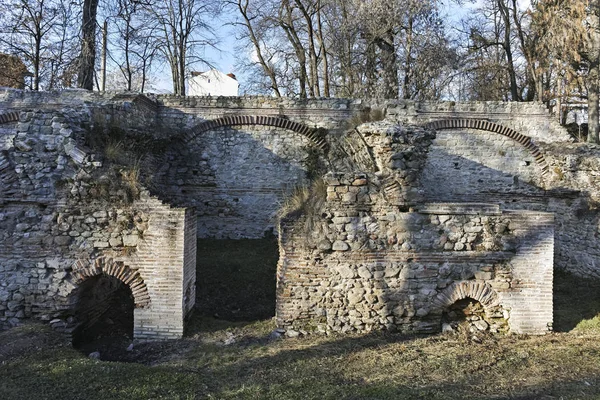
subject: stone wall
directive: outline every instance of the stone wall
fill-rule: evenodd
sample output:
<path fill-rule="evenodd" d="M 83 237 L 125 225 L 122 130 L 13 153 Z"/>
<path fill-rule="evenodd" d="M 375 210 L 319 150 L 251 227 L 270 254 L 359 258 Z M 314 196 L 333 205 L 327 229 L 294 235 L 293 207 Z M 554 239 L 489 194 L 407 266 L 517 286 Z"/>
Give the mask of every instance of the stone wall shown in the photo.
<path fill-rule="evenodd" d="M 554 223 L 552 214 L 526 211 L 502 212 L 498 206 L 478 204 L 417 204 L 414 211 L 405 212 L 387 202 L 380 190 L 377 176 L 361 175 L 327 176 L 327 201 L 323 207 L 311 214 L 287 219 L 282 222 L 281 255 L 278 273 L 277 323 L 291 335 L 316 331 L 369 331 L 375 329 L 396 329 L 406 332 L 436 332 L 442 329 L 442 314 L 459 299 L 470 298 L 479 301 L 486 310 L 486 325 L 495 332 L 507 321 L 511 331 L 519 333 L 543 333 L 551 329 Z M 347 193 L 358 193 L 350 199 Z"/>
<path fill-rule="evenodd" d="M 186 147 L 170 154 L 160 173 L 161 191 L 171 203 L 196 208 L 198 215 L 198 237 L 231 238 L 259 238 L 275 230 L 277 223 L 276 213 L 283 203 L 285 197 L 307 181 L 307 158 L 313 149 L 307 138 L 295 132 L 271 127 L 220 128 L 201 134 Z"/>
<path fill-rule="evenodd" d="M 600 215 L 596 203 L 600 195 L 598 177 L 600 173 L 600 166 L 597 161 L 598 148 L 585 144 L 537 142 L 548 170 L 546 174 L 529 149 L 518 142 L 497 133 L 471 129 L 453 129 L 439 130 L 431 147 L 421 177 L 425 200 L 431 202 L 451 202 L 468 201 L 497 203 L 505 210 L 528 210 L 554 213 L 556 218 L 555 249 L 555 266 L 582 276 L 598 276 L 597 267 L 600 263 L 597 243 Z"/>
<path fill-rule="evenodd" d="M 79 282 L 94 273 L 107 273 L 137 282 L 136 336 L 175 337 L 181 335 L 184 317 L 192 311 L 194 299 L 195 237 L 261 237 L 275 226 L 274 214 L 293 187 L 305 184 L 325 167 L 333 174 L 315 207 L 326 207 L 324 212 L 284 220 L 281 244 L 278 315 L 281 326 L 299 329 L 342 330 L 364 330 L 391 325 L 406 331 L 425 331 L 439 328 L 439 316 L 466 291 L 482 304 L 490 316 L 502 314 L 515 332 L 542 332 L 551 319 L 551 250 L 554 246 L 554 265 L 584 276 L 600 276 L 598 189 L 600 170 L 597 147 L 573 142 L 540 104 L 371 101 L 340 99 L 282 99 L 267 97 L 214 98 L 161 96 L 67 90 L 60 92 L 27 92 L 1 89 L 0 102 L 0 324 L 7 326 L 29 317 L 57 320 L 72 306 Z M 137 164 L 122 165 L 97 146 L 95 134 L 113 129 L 125 136 L 120 145 L 131 143 L 146 150 L 134 156 Z M 306 244 L 306 226 L 318 227 L 319 242 Z M 386 117 L 383 123 L 358 124 Z"/>
<path fill-rule="evenodd" d="M 134 331 L 136 338 L 173 338 L 182 336 L 184 315 L 192 310 L 194 300 L 191 282 L 195 282 L 195 213 L 189 210 L 173 208 L 152 197 L 135 182 L 124 179 L 130 172 L 104 164 L 102 158 L 85 146 L 90 120 L 89 110 L 66 107 L 50 111 L 30 108 L 22 104 L 17 121 L 6 121 L 0 134 L 0 179 L 2 186 L 0 193 L 0 322 L 0 328 L 14 325 L 26 318 L 46 320 L 67 331 L 74 329 L 72 314 L 77 301 L 77 287 L 86 280 L 99 274 L 115 276 L 129 285 L 135 298 Z M 188 296 L 184 299 L 183 287 L 188 287 Z"/>

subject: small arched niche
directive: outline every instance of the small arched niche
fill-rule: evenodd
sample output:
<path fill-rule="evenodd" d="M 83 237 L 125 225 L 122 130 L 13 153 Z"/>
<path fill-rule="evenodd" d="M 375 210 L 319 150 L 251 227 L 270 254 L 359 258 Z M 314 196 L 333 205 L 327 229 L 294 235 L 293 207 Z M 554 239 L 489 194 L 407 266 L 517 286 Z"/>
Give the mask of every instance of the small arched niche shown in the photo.
<path fill-rule="evenodd" d="M 481 332 L 489 332 L 493 333 L 508 332 L 509 328 L 506 316 L 500 304 L 496 291 L 486 282 L 471 280 L 467 281 L 454 282 L 436 296 L 433 301 L 433 305 L 441 314 L 441 330 L 445 332 L 454 331 L 470 333 Z"/>
<path fill-rule="evenodd" d="M 110 258 L 100 257 L 90 262 L 79 260 L 74 264 L 71 279 L 75 287 L 69 298 L 70 312 L 73 318 L 72 342 L 74 346 L 87 350 L 84 345 L 104 340 L 108 343 L 130 343 L 134 336 L 136 324 L 134 309 L 149 307 L 150 299 L 146 285 L 139 272 L 119 261 L 115 261 Z"/>
<path fill-rule="evenodd" d="M 504 316 L 500 306 L 485 307 L 478 301 L 470 297 L 466 297 L 457 301 L 445 309 L 442 314 L 442 332 L 455 332 L 471 334 L 480 332 L 491 333 L 504 333 L 508 332 L 508 324 Z"/>

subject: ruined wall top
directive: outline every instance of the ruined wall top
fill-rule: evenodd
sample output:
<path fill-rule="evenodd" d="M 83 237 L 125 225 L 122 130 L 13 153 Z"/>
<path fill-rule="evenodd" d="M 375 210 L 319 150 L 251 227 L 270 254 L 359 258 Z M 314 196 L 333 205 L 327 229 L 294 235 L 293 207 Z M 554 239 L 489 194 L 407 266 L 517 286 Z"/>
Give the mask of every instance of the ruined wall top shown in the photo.
<path fill-rule="evenodd" d="M 145 94 L 126 92 L 92 92 L 80 89 L 68 89 L 50 92 L 35 92 L 0 88 L 0 110 L 12 111 L 38 109 L 50 109 L 74 107 L 119 109 L 127 109 L 133 104 L 157 114 L 164 123 L 186 128 L 203 120 L 212 119 L 225 115 L 282 115 L 290 119 L 307 124 L 312 127 L 323 127 L 327 129 L 346 128 L 344 124 L 356 115 L 369 121 L 369 112 L 376 110 L 390 121 L 413 124 L 423 124 L 437 120 L 474 119 L 489 121 L 504 125 L 540 142 L 568 142 L 572 140 L 566 132 L 551 116 L 543 103 L 491 102 L 467 102 L 358 99 L 324 98 L 299 99 L 262 96 L 210 97 Z"/>

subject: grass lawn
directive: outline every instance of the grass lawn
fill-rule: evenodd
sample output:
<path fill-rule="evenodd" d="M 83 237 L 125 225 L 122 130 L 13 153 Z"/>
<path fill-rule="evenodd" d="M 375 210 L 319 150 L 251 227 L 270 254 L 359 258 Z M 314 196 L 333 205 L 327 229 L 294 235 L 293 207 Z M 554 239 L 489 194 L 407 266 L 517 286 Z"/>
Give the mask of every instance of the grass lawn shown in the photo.
<path fill-rule="evenodd" d="M 211 309 L 194 317 L 183 340 L 139 344 L 123 358 L 134 362 L 108 362 L 91 359 L 73 349 L 45 326 L 30 324 L 0 333 L 0 399 L 347 399 L 600 399 L 600 294 L 598 282 L 586 281 L 564 274 L 557 274 L 555 285 L 555 329 L 562 331 L 544 336 L 525 336 L 483 337 L 480 344 L 473 342 L 465 335 L 437 335 L 426 337 L 411 337 L 387 333 L 317 336 L 294 339 L 276 339 L 269 336 L 275 326 L 272 319 L 232 322 L 209 315 L 220 312 Z"/>

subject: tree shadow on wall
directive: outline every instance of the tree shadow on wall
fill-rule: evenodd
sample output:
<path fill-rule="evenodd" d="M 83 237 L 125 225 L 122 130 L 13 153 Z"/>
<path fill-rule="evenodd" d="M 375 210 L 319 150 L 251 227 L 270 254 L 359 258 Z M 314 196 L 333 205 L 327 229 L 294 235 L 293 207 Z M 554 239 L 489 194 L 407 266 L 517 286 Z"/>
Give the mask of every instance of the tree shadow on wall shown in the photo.
<path fill-rule="evenodd" d="M 509 173 L 491 168 L 473 160 L 437 148 L 435 154 L 430 153 L 428 157 L 436 157 L 436 164 L 429 161 L 423 172 L 425 175 L 423 180 L 427 202 L 449 202 L 472 201 L 499 204 L 503 210 L 524 210 L 553 212 L 555 216 L 555 262 L 553 290 L 554 300 L 554 317 L 553 330 L 560 332 L 568 332 L 581 322 L 596 317 L 600 312 L 600 279 L 592 277 L 579 277 L 563 269 L 570 268 L 582 271 L 589 271 L 593 269 L 595 254 L 580 239 L 600 225 L 600 215 L 597 205 L 590 198 L 589 193 L 576 191 L 559 185 L 551 190 L 546 190 L 518 176 L 514 177 Z M 533 164 L 529 168 L 539 168 Z"/>

